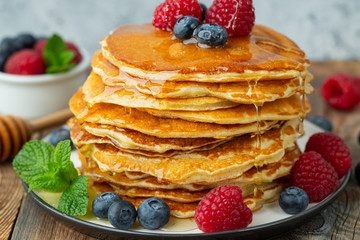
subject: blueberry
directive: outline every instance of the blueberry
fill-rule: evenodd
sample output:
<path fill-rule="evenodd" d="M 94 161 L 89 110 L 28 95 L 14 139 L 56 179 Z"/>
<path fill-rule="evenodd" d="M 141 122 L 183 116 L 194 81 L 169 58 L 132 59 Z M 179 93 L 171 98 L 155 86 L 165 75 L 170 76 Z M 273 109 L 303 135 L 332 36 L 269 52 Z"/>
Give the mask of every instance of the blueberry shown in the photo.
<path fill-rule="evenodd" d="M 316 116 L 317 117 L 313 117 L 310 119 L 310 123 L 311 122 L 320 127 L 329 132 L 332 132 L 333 129 L 332 124 L 330 120 L 324 117 Z"/>
<path fill-rule="evenodd" d="M 9 56 L 15 52 L 21 49 L 20 47 L 13 38 L 5 37 L 0 43 L 0 53 L 1 55 L 5 55 Z"/>
<path fill-rule="evenodd" d="M 359 184 L 360 184 L 360 164 L 359 162 L 355 168 L 355 176 Z"/>
<path fill-rule="evenodd" d="M 202 9 L 202 21 L 204 21 L 206 16 L 207 6 L 205 4 L 201 3 L 200 4 L 200 5 Z"/>
<path fill-rule="evenodd" d="M 21 48 L 32 48 L 34 45 L 36 41 L 36 39 L 32 34 L 28 33 L 21 33 L 14 39 Z"/>
<path fill-rule="evenodd" d="M 7 60 L 8 56 L 4 55 L 1 55 L 0 53 L 0 71 L 4 71 L 5 64 Z"/>
<path fill-rule="evenodd" d="M 183 40 L 190 39 L 192 36 L 195 29 L 200 25 L 200 21 L 196 18 L 192 16 L 185 16 L 179 19 L 178 19 L 174 27 L 174 34 L 178 39 Z"/>
<path fill-rule="evenodd" d="M 134 223 L 136 219 L 137 213 L 135 208 L 133 204 L 126 200 L 121 200 L 123 201 L 117 201 L 112 204 L 111 205 L 108 212 L 108 218 L 111 224 L 115 227 L 120 229 L 125 230 L 129 229 Z"/>
<path fill-rule="evenodd" d="M 211 46 L 222 46 L 227 42 L 228 36 L 226 29 L 219 25 L 215 24 L 203 24 L 195 29 L 194 33 L 194 37 L 196 38 L 199 43 L 204 44 Z"/>
<path fill-rule="evenodd" d="M 67 140 L 71 140 L 70 135 L 70 131 L 69 129 L 62 126 L 53 130 L 50 134 L 50 142 L 53 146 L 57 146 L 57 144 L 61 141 Z"/>
<path fill-rule="evenodd" d="M 4 38 L 0 43 L 0 71 L 4 71 L 4 67 L 7 60 L 15 51 L 19 50 L 19 49 L 12 38 Z"/>
<path fill-rule="evenodd" d="M 140 223 L 144 228 L 149 229 L 157 229 L 167 224 L 169 220 L 170 216 L 170 211 L 169 207 L 163 200 L 159 198 L 153 197 L 154 198 L 149 198 L 145 200 L 139 205 L 138 210 L 138 219 Z"/>
<path fill-rule="evenodd" d="M 98 196 L 93 200 L 92 207 L 93 212 L 96 217 L 104 219 L 108 218 L 108 211 L 110 207 L 112 204 L 113 203 L 117 201 L 121 201 L 122 199 L 120 196 L 114 193 L 110 192 L 105 192 Z"/>
<path fill-rule="evenodd" d="M 279 200 L 279 204 L 280 206 L 286 213 L 291 214 L 296 214 L 301 212 L 305 210 L 309 204 L 309 200 L 308 196 L 306 192 L 300 188 L 296 187 L 288 187 L 281 192 Z"/>

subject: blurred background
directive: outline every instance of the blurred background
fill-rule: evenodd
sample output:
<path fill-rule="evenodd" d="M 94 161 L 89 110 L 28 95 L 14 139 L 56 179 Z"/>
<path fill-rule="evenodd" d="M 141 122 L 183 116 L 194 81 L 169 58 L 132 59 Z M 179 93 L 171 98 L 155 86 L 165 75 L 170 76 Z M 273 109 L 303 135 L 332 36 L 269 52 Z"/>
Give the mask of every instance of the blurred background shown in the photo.
<path fill-rule="evenodd" d="M 129 24 L 136 24 L 151 22 L 153 10 L 162 0 L 75 0 L 51 0 L 47 1 L 41 0 L 0 0 L 0 39 L 9 36 L 14 36 L 21 32 L 30 32 L 39 36 L 48 36 L 56 32 L 67 40 L 72 41 L 88 50 L 91 54 L 101 46 L 97 43 L 113 29 L 120 25 Z M 256 23 L 271 27 L 293 39 L 307 54 L 310 59 L 319 61 L 327 59 L 346 60 L 360 58 L 359 48 L 360 44 L 360 0 L 354 0 L 271 0 L 254 0 L 256 15 Z M 212 0 L 199 0 L 208 6 L 211 5 Z"/>

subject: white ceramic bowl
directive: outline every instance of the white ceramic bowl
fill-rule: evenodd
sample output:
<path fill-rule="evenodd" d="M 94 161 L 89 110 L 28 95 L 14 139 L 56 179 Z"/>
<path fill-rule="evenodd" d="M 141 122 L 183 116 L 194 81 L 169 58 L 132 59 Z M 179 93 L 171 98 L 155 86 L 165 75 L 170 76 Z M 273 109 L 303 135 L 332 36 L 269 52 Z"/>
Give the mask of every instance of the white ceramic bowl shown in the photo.
<path fill-rule="evenodd" d="M 82 60 L 79 64 L 69 71 L 64 73 L 35 75 L 17 75 L 0 72 L 0 114 L 8 114 L 23 117 L 28 119 L 32 119 L 47 115 L 60 110 L 67 108 L 69 100 L 86 79 L 90 70 L 90 60 L 89 55 L 85 50 L 80 49 L 82 56 Z"/>

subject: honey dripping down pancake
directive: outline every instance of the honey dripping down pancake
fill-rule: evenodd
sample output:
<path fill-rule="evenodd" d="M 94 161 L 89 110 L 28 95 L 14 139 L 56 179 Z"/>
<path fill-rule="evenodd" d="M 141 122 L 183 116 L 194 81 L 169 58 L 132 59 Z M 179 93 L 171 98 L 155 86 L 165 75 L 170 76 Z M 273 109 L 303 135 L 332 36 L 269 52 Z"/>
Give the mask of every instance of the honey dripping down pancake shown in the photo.
<path fill-rule="evenodd" d="M 197 47 L 196 44 L 184 44 L 173 36 L 172 32 L 157 30 L 150 24 L 122 26 L 115 30 L 108 36 L 101 41 L 103 56 L 121 70 L 133 76 L 145 79 L 159 80 L 209 82 L 229 82 L 271 79 L 289 79 L 301 76 L 306 77 L 306 68 L 310 62 L 296 44 L 283 35 L 263 26 L 255 25 L 250 35 L 246 37 L 230 38 L 223 48 L 212 48 L 211 50 Z"/>
<path fill-rule="evenodd" d="M 171 81 L 164 81 L 148 80 L 137 78 L 119 70 L 119 69 L 104 58 L 101 51 L 97 51 L 94 55 L 92 62 L 93 71 L 101 77 L 105 86 L 114 87 L 122 87 L 126 86 L 135 89 L 144 94 L 148 94 L 158 98 L 178 98 L 211 97 L 215 97 L 239 103 L 248 104 L 252 103 L 259 104 L 273 101 L 279 98 L 286 98 L 291 96 L 297 92 L 301 92 L 301 87 L 299 84 L 299 78 L 275 80 L 250 81 L 238 82 L 218 83 Z M 304 90 L 306 94 L 312 93 L 313 89 L 309 82 L 314 78 L 309 72 L 305 79 L 305 83 Z"/>
<path fill-rule="evenodd" d="M 254 211 L 260 208 L 266 203 L 276 200 L 283 188 L 287 186 L 291 169 L 300 154 L 296 141 L 304 132 L 302 121 L 310 110 L 310 105 L 305 95 L 314 92 L 311 83 L 313 77 L 307 70 L 310 62 L 296 44 L 283 35 L 263 26 L 256 25 L 248 37 L 230 37 L 223 48 L 202 48 L 193 43 L 183 43 L 174 37 L 174 33 L 158 30 L 149 24 L 124 26 L 115 30 L 101 41 L 101 49 L 94 54 L 92 62 L 92 71 L 84 84 L 68 103 L 75 117 L 68 121 L 73 142 L 77 148 L 82 165 L 78 170 L 84 175 L 88 175 L 91 185 L 98 194 L 107 191 L 115 192 L 137 206 L 148 197 L 160 197 L 167 202 L 171 210 L 171 215 L 182 218 L 192 217 L 199 201 L 212 189 L 227 184 L 239 186 L 242 190 L 244 199 L 249 208 Z"/>
<path fill-rule="evenodd" d="M 222 144 L 215 148 L 206 151 L 190 152 L 184 151 L 174 156 L 155 157 L 155 158 L 125 152 L 108 144 L 88 144 L 80 145 L 75 142 L 81 153 L 86 157 L 96 161 L 102 171 L 108 171 L 116 173 L 127 171 L 132 171 L 144 173 L 179 184 L 197 183 L 198 184 L 225 180 L 238 177 L 256 164 L 268 164 L 278 161 L 285 153 L 285 149 L 295 146 L 295 141 L 297 138 L 297 129 L 298 121 L 296 119 L 286 122 L 279 127 L 271 129 L 262 134 L 262 143 L 260 152 L 258 152 L 257 145 L 257 139 L 248 134 L 237 137 Z"/>

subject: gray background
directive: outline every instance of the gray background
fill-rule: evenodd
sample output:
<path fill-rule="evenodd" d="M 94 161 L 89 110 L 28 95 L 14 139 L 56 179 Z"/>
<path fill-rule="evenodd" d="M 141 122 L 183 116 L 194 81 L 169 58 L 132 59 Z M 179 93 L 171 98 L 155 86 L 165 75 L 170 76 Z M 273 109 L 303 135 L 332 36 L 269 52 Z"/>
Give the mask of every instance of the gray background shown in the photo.
<path fill-rule="evenodd" d="M 57 33 L 83 47 L 92 53 L 99 48 L 98 42 L 113 29 L 120 25 L 127 24 L 137 24 L 150 22 L 155 7 L 164 0 L 0 0 L 0 39 L 6 36 L 12 36 L 24 31 L 31 32 L 39 36 L 48 36 L 53 33 Z M 360 0 L 254 0 L 256 15 L 256 23 L 271 27 L 293 39 L 307 54 L 311 60 L 337 59 L 360 59 Z M 199 0 L 209 6 L 212 0 Z"/>

